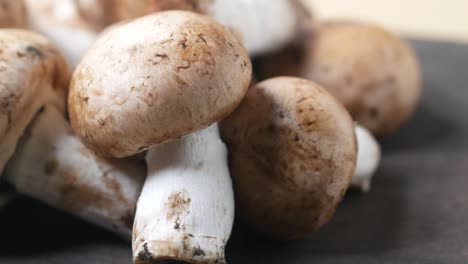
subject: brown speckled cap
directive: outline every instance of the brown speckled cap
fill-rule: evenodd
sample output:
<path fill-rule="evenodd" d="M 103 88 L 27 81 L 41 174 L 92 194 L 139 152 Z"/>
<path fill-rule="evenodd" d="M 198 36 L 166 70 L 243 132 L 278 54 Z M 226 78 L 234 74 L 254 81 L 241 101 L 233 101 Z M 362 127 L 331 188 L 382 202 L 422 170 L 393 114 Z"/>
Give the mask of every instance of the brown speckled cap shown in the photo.
<path fill-rule="evenodd" d="M 64 109 L 64 104 L 69 81 L 69 74 L 67 65 L 63 57 L 51 43 L 40 35 L 28 31 L 9 29 L 0 29 L 0 171 L 15 149 L 17 141 L 22 134 L 25 128 L 40 108 L 46 103 L 56 104 L 59 108 Z"/>
<path fill-rule="evenodd" d="M 0 28 L 24 28 L 28 27 L 28 22 L 26 8 L 23 0 L 0 0 Z"/>
<path fill-rule="evenodd" d="M 353 122 L 344 107 L 332 96 L 321 87 L 308 80 L 290 77 L 278 77 L 261 82 L 250 88 L 244 100 L 234 113 L 221 122 L 220 127 L 221 134 L 229 149 L 230 169 L 235 189 L 236 201 L 241 217 L 258 230 L 270 236 L 289 239 L 304 237 L 330 220 L 349 185 L 354 171 L 357 153 Z"/>
<path fill-rule="evenodd" d="M 90 146 L 101 154 L 122 157 L 132 155 L 150 148 L 156 144 L 175 139 L 205 127 L 223 118 L 235 109 L 245 94 L 251 79 L 251 64 L 245 50 L 228 30 L 207 17 L 193 13 L 182 11 L 167 11 L 144 17 L 108 30 L 98 40 L 85 56 L 75 71 L 72 80 L 69 99 L 69 109 L 72 126 L 78 135 Z"/>

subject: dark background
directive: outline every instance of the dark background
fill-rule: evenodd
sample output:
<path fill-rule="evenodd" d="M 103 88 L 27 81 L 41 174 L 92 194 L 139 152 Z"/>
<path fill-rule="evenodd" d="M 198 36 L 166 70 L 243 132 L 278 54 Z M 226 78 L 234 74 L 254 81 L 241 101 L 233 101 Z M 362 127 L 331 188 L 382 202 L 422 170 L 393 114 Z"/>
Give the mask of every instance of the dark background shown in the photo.
<path fill-rule="evenodd" d="M 250 233 L 246 227 L 237 222 L 227 249 L 227 259 L 229 263 L 249 264 L 344 263 L 468 263 L 468 45 L 419 41 L 411 41 L 423 63 L 424 83 L 423 97 L 419 108 L 412 120 L 395 136 L 383 142 L 383 160 L 375 178 L 371 192 L 365 196 L 349 192 L 332 221 L 316 234 L 303 241 L 277 242 L 266 240 Z M 0 211 L 0 264 L 32 263 L 37 264 L 69 263 L 108 264 L 131 263 L 131 245 L 112 235 L 91 225 L 26 198 L 20 198 L 10 206 Z"/>

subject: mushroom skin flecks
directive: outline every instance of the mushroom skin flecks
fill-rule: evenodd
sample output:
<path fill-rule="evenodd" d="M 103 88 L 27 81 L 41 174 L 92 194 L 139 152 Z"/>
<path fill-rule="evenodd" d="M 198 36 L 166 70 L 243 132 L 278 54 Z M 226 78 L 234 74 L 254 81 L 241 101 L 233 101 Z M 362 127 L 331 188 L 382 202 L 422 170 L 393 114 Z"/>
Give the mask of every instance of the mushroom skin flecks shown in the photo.
<path fill-rule="evenodd" d="M 230 169 L 233 178 L 237 207 L 242 218 L 257 230 L 269 236 L 285 239 L 294 239 L 306 236 L 330 220 L 349 185 L 354 172 L 357 152 L 354 124 L 345 108 L 331 95 L 324 89 L 308 80 L 290 77 L 278 77 L 261 82 L 250 88 L 244 100 L 236 111 L 221 122 L 220 128 L 222 138 L 228 146 Z"/>
<path fill-rule="evenodd" d="M 102 155 L 118 157 L 130 156 L 149 149 L 158 144 L 175 139 L 206 127 L 223 118 L 234 110 L 242 99 L 248 88 L 251 78 L 251 62 L 244 48 L 228 30 L 208 17 L 184 11 L 166 11 L 134 20 L 130 23 L 115 26 L 104 33 L 87 53 L 73 74 L 68 103 L 71 123 L 75 131 L 89 146 Z"/>

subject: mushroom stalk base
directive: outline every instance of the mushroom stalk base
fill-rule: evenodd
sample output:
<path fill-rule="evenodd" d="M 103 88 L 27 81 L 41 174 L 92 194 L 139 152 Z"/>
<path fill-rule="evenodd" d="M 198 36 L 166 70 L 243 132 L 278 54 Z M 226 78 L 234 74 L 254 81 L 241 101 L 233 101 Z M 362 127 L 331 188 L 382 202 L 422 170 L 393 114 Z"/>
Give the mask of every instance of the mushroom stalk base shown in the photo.
<path fill-rule="evenodd" d="M 220 138 L 217 123 L 205 129 L 196 132 L 177 140 L 159 145 L 149 151 L 146 158 L 148 167 L 148 175 L 138 202 L 135 220 L 133 238 L 134 263 L 225 263 L 224 249 L 231 232 L 234 216 L 234 199 L 232 185 L 227 162 L 227 150 Z"/>
<path fill-rule="evenodd" d="M 132 225 L 136 202 L 144 180 L 144 167 L 127 160 L 113 160 L 100 158 L 87 148 L 73 132 L 63 115 L 53 107 L 48 106 L 38 114 L 22 136 L 15 153 L 7 165 L 5 172 L 6 179 L 21 193 L 42 201 L 51 206 L 71 213 L 119 234 L 128 239 L 131 237 Z"/>
<path fill-rule="evenodd" d="M 357 138 L 358 146 L 358 151 L 356 167 L 355 173 L 352 179 L 351 187 L 359 189 L 365 193 L 369 191 L 371 186 L 371 181 L 380 162 L 381 156 L 381 150 L 379 144 L 369 131 L 360 125 L 356 125 L 355 129 Z"/>

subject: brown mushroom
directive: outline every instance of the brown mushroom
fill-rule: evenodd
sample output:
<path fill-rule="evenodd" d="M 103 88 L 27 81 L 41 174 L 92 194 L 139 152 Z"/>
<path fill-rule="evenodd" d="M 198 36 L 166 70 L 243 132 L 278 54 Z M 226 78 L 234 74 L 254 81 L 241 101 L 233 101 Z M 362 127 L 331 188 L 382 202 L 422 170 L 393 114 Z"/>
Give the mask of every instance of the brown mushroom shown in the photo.
<path fill-rule="evenodd" d="M 261 82 L 250 88 L 245 98 L 237 110 L 221 122 L 220 129 L 222 137 L 229 149 L 230 169 L 235 187 L 236 203 L 242 218 L 259 231 L 276 238 L 293 239 L 306 236 L 330 220 L 349 185 L 355 169 L 357 151 L 354 124 L 345 108 L 331 95 L 321 87 L 308 80 L 290 77 L 278 77 Z"/>
<path fill-rule="evenodd" d="M 416 106 L 421 92 L 421 84 L 420 69 L 418 61 L 409 45 L 393 34 L 377 26 L 367 24 L 350 22 L 327 22 L 314 27 L 306 27 L 302 38 L 294 44 L 281 52 L 262 57 L 255 62 L 256 73 L 260 79 L 284 75 L 298 76 L 312 80 L 322 85 L 343 103 L 356 121 L 377 135 L 387 135 L 395 131 L 410 117 Z"/>
<path fill-rule="evenodd" d="M 224 263 L 224 249 L 231 232 L 234 215 L 234 198 L 227 162 L 227 150 L 220 138 L 216 122 L 223 118 L 236 108 L 247 91 L 252 72 L 250 60 L 245 50 L 230 31 L 208 17 L 185 11 L 166 11 L 143 17 L 124 24 L 117 25 L 105 31 L 87 53 L 74 72 L 69 97 L 69 108 L 71 123 L 75 131 L 87 144 L 98 152 L 108 156 L 124 157 L 148 150 L 146 157 L 148 175 L 138 202 L 133 233 L 133 257 L 135 263 L 163 263 L 169 259 L 183 263 Z"/>

